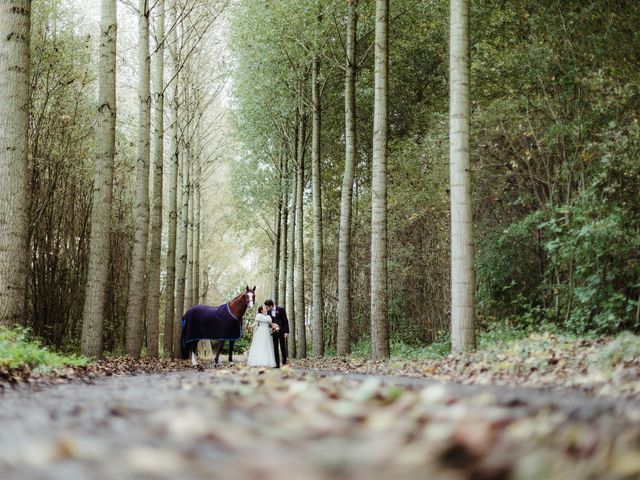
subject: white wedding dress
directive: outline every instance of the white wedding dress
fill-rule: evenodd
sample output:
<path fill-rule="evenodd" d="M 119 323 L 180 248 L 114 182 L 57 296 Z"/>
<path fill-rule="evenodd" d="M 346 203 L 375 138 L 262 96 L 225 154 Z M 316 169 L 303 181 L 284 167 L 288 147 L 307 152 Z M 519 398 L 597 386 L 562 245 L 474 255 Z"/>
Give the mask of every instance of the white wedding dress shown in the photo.
<path fill-rule="evenodd" d="M 270 317 L 264 314 L 258 313 L 255 320 L 255 326 L 252 340 L 247 359 L 247 366 L 264 367 L 276 367 L 273 341 L 271 335 L 271 325 L 272 321 Z"/>

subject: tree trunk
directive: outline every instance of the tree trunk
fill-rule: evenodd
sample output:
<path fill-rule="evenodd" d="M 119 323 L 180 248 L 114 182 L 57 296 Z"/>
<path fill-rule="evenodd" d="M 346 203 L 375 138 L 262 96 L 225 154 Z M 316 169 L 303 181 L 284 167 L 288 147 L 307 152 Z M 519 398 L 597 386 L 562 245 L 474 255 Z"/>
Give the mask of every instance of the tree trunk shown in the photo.
<path fill-rule="evenodd" d="M 450 51 L 450 143 L 451 239 L 451 326 L 452 351 L 459 352 L 475 348 L 474 313 L 474 294 L 475 284 L 473 262 L 473 228 L 472 217 L 469 130 L 470 126 L 469 91 L 469 0 L 451 0 Z"/>
<path fill-rule="evenodd" d="M 188 223 L 189 193 L 189 177 L 190 149 L 188 143 L 183 143 L 182 148 L 183 153 L 181 156 L 181 206 L 178 216 L 177 251 L 176 278 L 176 291 L 174 325 L 174 357 L 179 358 L 181 350 L 181 321 L 185 308 L 185 287 L 187 268 L 187 259 L 188 247 L 187 243 Z M 184 142 L 189 142 L 189 124 L 190 118 L 186 118 L 184 137 Z M 185 92 L 184 99 L 188 103 L 188 96 Z"/>
<path fill-rule="evenodd" d="M 151 219 L 150 226 L 150 249 L 148 275 L 147 317 L 147 356 L 158 358 L 159 354 L 159 318 L 160 296 L 160 274 L 161 252 L 162 222 L 164 135 L 164 38 L 165 0 L 158 0 L 156 7 L 158 9 L 156 25 L 156 50 L 153 60 L 153 86 L 155 102 L 154 134 L 155 138 L 153 162 L 154 166 Z"/>
<path fill-rule="evenodd" d="M 201 181 L 202 175 L 201 152 L 199 147 L 196 153 L 196 158 L 194 188 L 194 226 L 193 243 L 193 280 L 192 284 L 193 288 L 192 297 L 193 304 L 199 303 L 200 289 L 200 241 L 201 227 L 200 223 L 201 219 Z"/>
<path fill-rule="evenodd" d="M 272 272 L 271 297 L 277 304 L 279 296 L 279 277 L 278 279 L 280 260 L 280 240 L 281 232 L 280 217 L 282 201 L 282 190 L 281 192 L 282 180 L 283 156 L 281 156 L 279 160 L 280 181 L 279 183 L 280 187 L 274 215 L 274 234 L 273 245 Z"/>
<path fill-rule="evenodd" d="M 337 355 L 344 356 L 350 353 L 350 335 L 352 319 L 351 298 L 351 240 L 353 183 L 355 178 L 356 158 L 356 113 L 355 96 L 357 9 L 357 0 L 349 0 L 346 45 L 345 86 L 345 164 L 341 194 L 338 257 L 338 310 Z"/>
<path fill-rule="evenodd" d="M 132 257 L 132 268 L 130 278 L 127 313 L 126 354 L 136 359 L 140 357 L 142 345 L 143 323 L 145 291 L 145 277 L 148 235 L 149 231 L 149 169 L 150 147 L 150 79 L 149 34 L 149 19 L 148 0 L 139 0 L 138 7 L 139 12 L 138 23 L 138 54 L 139 70 L 138 87 L 139 103 L 138 126 L 138 156 L 136 170 L 136 188 L 134 209 L 135 229 L 135 236 Z"/>
<path fill-rule="evenodd" d="M 286 286 L 286 310 L 288 315 L 290 331 L 288 344 L 289 356 L 294 359 L 296 355 L 296 324 L 295 319 L 296 310 L 294 300 L 294 280 L 295 258 L 295 235 L 296 213 L 296 190 L 297 176 L 295 176 L 295 166 L 292 170 L 294 177 L 290 194 L 291 201 L 291 205 L 289 209 L 287 257 Z"/>
<path fill-rule="evenodd" d="M 17 0 L 10 2 L 5 1 L 0 4 L 0 66 L 0 206 L 2 213 L 0 217 L 0 325 L 11 326 L 23 320 L 26 294 L 28 243 L 28 147 L 30 80 L 30 37 L 31 1 Z"/>
<path fill-rule="evenodd" d="M 388 0 L 376 0 L 375 55 L 375 79 L 372 174 L 371 253 L 371 327 L 372 357 L 377 360 L 389 357 L 389 337 L 387 283 L 387 169 L 388 83 Z"/>
<path fill-rule="evenodd" d="M 321 187 L 321 103 L 319 79 L 320 69 L 320 55 L 316 54 L 314 61 L 312 80 L 313 114 L 312 153 L 312 184 L 313 206 L 313 258 L 312 281 L 312 301 L 313 357 L 322 357 L 324 353 L 323 322 L 323 237 Z"/>
<path fill-rule="evenodd" d="M 194 236 L 194 216 L 195 210 L 194 206 L 195 200 L 195 190 L 194 186 L 195 172 L 195 158 L 192 139 L 188 139 L 191 162 L 189 168 L 189 187 L 188 185 L 189 198 L 187 224 L 187 268 L 185 286 L 185 310 L 194 305 L 194 299 L 193 295 L 194 289 Z"/>
<path fill-rule="evenodd" d="M 166 268 L 167 275 L 166 280 L 164 320 L 165 319 L 163 344 L 165 354 L 172 357 L 173 351 L 173 339 L 175 307 L 176 261 L 177 213 L 178 171 L 179 166 L 178 145 L 178 119 L 179 97 L 179 83 L 177 50 L 176 46 L 177 38 L 177 25 L 172 25 L 169 44 L 170 48 L 172 82 L 170 110 L 170 165 L 168 181 L 169 185 L 168 192 L 168 230 Z M 170 11 L 172 24 L 178 20 L 173 6 Z"/>
<path fill-rule="evenodd" d="M 305 304 L 304 289 L 304 240 L 303 236 L 304 230 L 304 220 L 303 216 L 304 212 L 303 203 L 304 179 L 304 156 L 305 150 L 304 146 L 306 133 L 305 128 L 306 126 L 305 115 L 301 107 L 300 123 L 298 131 L 298 158 L 296 188 L 295 255 L 295 307 L 296 315 L 295 319 L 296 351 L 296 358 L 306 358 Z"/>
<path fill-rule="evenodd" d="M 116 0 L 102 0 L 101 7 L 99 85 L 96 130 L 96 166 L 92 204 L 89 261 L 85 294 L 81 340 L 81 353 L 85 356 L 98 358 L 102 356 L 103 348 L 103 320 L 105 316 L 104 306 L 107 294 L 110 253 L 111 209 L 113 186 L 113 170 L 115 149 L 116 101 L 116 71 L 117 13 Z"/>
<path fill-rule="evenodd" d="M 286 304 L 287 280 L 287 237 L 288 229 L 287 225 L 288 213 L 288 198 L 287 194 L 288 190 L 287 185 L 288 165 L 286 153 L 283 156 L 283 161 L 280 180 L 280 218 L 279 220 L 280 226 L 279 230 L 280 234 L 280 249 L 278 282 L 279 280 L 278 295 L 277 302 L 282 305 Z"/>

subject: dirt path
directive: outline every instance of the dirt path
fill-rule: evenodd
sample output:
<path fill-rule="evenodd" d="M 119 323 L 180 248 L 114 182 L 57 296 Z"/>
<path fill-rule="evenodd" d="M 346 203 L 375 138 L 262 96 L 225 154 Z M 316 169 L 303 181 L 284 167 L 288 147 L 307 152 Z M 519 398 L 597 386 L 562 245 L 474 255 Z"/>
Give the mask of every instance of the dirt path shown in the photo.
<path fill-rule="evenodd" d="M 96 380 L 95 384 L 66 384 L 32 390 L 7 391 L 0 399 L 0 477 L 4 480 L 22 479 L 225 478 L 286 479 L 343 478 L 370 479 L 405 478 L 480 479 L 529 479 L 640 478 L 640 405 L 636 402 L 594 399 L 573 393 L 450 385 L 393 377 L 380 378 L 289 370 L 260 372 L 236 367 Z"/>

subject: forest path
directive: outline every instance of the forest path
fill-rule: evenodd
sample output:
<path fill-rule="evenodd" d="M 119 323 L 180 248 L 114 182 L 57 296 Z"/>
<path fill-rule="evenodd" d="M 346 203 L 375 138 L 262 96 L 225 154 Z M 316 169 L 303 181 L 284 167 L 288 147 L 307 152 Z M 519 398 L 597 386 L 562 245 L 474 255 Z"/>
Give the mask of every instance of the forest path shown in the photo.
<path fill-rule="evenodd" d="M 634 401 L 592 398 L 571 391 L 544 391 L 502 387 L 443 384 L 403 377 L 378 377 L 287 369 L 262 371 L 224 365 L 219 369 L 97 379 L 92 385 L 78 383 L 7 391 L 0 399 L 0 477 L 4 479 L 221 478 L 300 479 L 345 478 L 368 479 L 404 478 L 481 479 L 519 478 L 524 479 L 640 478 L 640 405 Z"/>

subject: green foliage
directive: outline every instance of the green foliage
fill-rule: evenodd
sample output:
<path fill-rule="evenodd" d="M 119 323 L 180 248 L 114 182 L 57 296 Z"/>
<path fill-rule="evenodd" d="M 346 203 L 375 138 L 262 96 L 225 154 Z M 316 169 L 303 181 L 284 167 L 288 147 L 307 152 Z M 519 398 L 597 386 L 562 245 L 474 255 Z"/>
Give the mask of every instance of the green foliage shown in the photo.
<path fill-rule="evenodd" d="M 90 363 L 87 359 L 73 355 L 68 355 L 64 356 L 51 352 L 47 348 L 42 346 L 40 341 L 32 337 L 28 329 L 18 327 L 14 329 L 8 329 L 4 327 L 0 327 L 0 365 L 8 366 L 10 368 L 18 368 L 23 366 L 27 366 L 38 371 L 46 371 L 52 368 L 58 368 L 70 365 L 78 366 Z"/>

